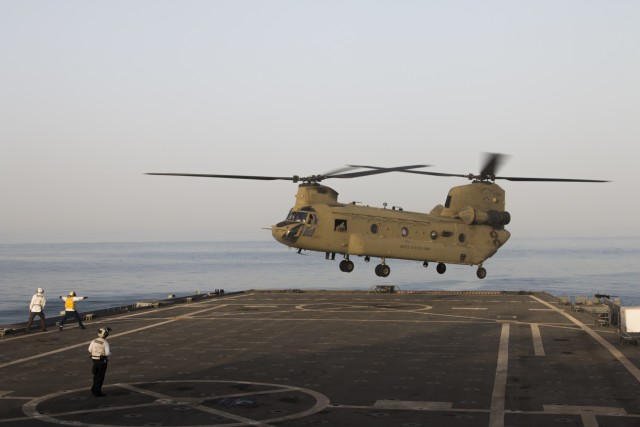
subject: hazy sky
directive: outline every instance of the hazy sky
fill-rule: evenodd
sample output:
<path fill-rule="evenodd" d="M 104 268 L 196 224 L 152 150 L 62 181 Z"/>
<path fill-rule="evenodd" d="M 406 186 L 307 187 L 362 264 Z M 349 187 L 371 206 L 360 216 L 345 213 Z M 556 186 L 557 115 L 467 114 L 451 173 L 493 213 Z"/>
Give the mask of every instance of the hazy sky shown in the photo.
<path fill-rule="evenodd" d="M 177 172 L 290 176 L 322 173 L 354 163 L 388 166 L 427 163 L 437 172 L 466 173 L 478 171 L 484 151 L 511 155 L 499 174 L 510 176 L 610 179 L 608 184 L 503 183 L 514 236 L 640 236 L 638 176 L 640 121 L 640 1 L 328 1 L 56 1 L 0 0 L 0 243 L 59 242 L 270 239 L 270 232 L 262 229 L 283 219 L 293 204 L 297 185 L 283 181 L 245 181 L 147 176 L 144 172 Z M 380 206 L 384 202 L 423 212 L 444 201 L 449 188 L 466 180 L 399 174 L 388 174 L 357 179 L 324 181 L 340 193 L 340 199 Z"/>

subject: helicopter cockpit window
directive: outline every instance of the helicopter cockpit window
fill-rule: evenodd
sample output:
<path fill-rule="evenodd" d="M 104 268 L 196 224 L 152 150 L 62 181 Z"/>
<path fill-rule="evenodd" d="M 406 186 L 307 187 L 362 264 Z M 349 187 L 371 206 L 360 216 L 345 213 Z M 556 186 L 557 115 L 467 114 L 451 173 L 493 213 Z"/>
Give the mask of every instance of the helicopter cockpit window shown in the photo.
<path fill-rule="evenodd" d="M 286 220 L 277 225 L 282 226 L 289 225 L 293 223 L 298 223 L 317 224 L 318 220 L 317 215 L 314 209 L 310 207 L 304 207 L 297 211 L 291 210 L 287 216 Z"/>
<path fill-rule="evenodd" d="M 308 212 L 298 212 L 295 214 L 294 221 L 299 222 L 306 222 L 307 220 Z"/>
<path fill-rule="evenodd" d="M 307 221 L 307 217 L 309 214 L 308 212 L 298 211 L 290 211 L 286 219 L 286 221 L 300 222 L 305 222 Z"/>

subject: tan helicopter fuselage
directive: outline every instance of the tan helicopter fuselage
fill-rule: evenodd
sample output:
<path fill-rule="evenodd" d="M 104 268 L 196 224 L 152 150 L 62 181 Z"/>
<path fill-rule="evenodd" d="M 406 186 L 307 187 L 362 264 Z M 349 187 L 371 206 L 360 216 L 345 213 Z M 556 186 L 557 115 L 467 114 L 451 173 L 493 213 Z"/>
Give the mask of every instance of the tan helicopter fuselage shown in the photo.
<path fill-rule="evenodd" d="M 509 238 L 510 234 L 504 227 L 510 220 L 509 214 L 505 211 L 504 190 L 493 182 L 475 182 L 450 189 L 445 206 L 438 205 L 429 213 L 409 212 L 395 207 L 391 209 L 340 203 L 337 199 L 338 193 L 329 187 L 314 183 L 301 184 L 296 195 L 296 203 L 286 220 L 272 226 L 273 237 L 282 244 L 302 250 L 320 251 L 329 254 L 336 254 L 377 257 L 383 260 L 390 258 L 455 264 L 480 265 L 495 253 Z"/>

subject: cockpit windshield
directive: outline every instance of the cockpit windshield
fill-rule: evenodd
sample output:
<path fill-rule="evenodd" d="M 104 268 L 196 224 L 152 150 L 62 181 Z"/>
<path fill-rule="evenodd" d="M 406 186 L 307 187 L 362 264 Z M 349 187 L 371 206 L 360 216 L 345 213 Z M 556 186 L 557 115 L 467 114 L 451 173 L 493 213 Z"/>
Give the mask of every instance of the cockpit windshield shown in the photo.
<path fill-rule="evenodd" d="M 309 214 L 309 212 L 296 211 L 290 211 L 289 215 L 288 215 L 286 220 L 288 221 L 301 222 L 307 222 L 307 218 Z"/>
<path fill-rule="evenodd" d="M 302 223 L 317 224 L 317 218 L 314 209 L 309 207 L 305 207 L 297 211 L 291 210 L 286 218 L 285 222 L 290 223 L 296 222 L 297 223 Z"/>

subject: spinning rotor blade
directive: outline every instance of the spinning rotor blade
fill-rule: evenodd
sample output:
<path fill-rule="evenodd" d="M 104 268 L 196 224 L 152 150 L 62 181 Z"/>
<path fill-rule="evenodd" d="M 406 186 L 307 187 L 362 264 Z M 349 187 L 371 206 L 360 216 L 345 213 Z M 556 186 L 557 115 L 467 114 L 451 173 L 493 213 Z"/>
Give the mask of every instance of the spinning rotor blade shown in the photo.
<path fill-rule="evenodd" d="M 486 157 L 485 164 L 481 171 L 480 176 L 476 177 L 481 180 L 486 180 L 488 179 L 494 181 L 497 179 L 502 179 L 511 181 L 530 182 L 589 182 L 593 183 L 598 182 L 609 182 L 604 180 L 576 179 L 554 178 L 539 178 L 517 177 L 503 177 L 495 175 L 506 156 L 498 153 L 486 153 Z"/>
<path fill-rule="evenodd" d="M 496 153 L 485 153 L 485 163 L 481 170 L 480 175 L 482 177 L 486 177 L 488 178 L 495 177 L 496 172 L 499 168 L 502 162 L 504 155 Z"/>
<path fill-rule="evenodd" d="M 455 174 L 434 172 L 411 170 L 414 167 L 409 167 L 399 168 L 399 171 L 408 173 L 446 177 L 457 177 L 466 178 L 470 180 L 487 181 L 493 181 L 500 179 L 512 181 L 531 182 L 589 182 L 593 183 L 604 182 L 610 182 L 605 180 L 577 179 L 553 178 L 539 178 L 517 177 L 504 177 L 495 175 L 497 171 L 507 156 L 499 153 L 486 153 L 485 161 L 480 173 L 476 175 L 471 173 L 467 174 Z M 384 169 L 371 166 L 353 166 L 355 167 L 366 168 L 375 170 Z"/>
<path fill-rule="evenodd" d="M 576 179 L 554 178 L 539 178 L 517 177 L 508 177 L 480 174 L 482 175 L 466 174 L 468 175 L 459 174 L 439 173 L 435 172 L 419 171 L 407 170 L 403 172 L 418 174 L 451 177 L 460 177 L 472 180 L 476 179 L 480 181 L 485 181 L 489 180 L 493 181 L 501 179 L 503 180 L 527 182 L 589 182 L 593 183 L 602 182 L 610 182 L 605 180 Z"/>
<path fill-rule="evenodd" d="M 410 166 L 405 166 L 386 168 L 376 167 L 366 171 L 343 173 L 341 172 L 357 168 L 357 166 L 350 166 L 347 168 L 342 168 L 326 174 L 318 175 L 314 175 L 307 177 L 302 177 L 295 175 L 291 177 L 258 176 L 248 175 L 203 174 L 175 173 L 145 173 L 149 175 L 180 176 L 195 177 L 221 178 L 236 179 L 261 180 L 283 180 L 295 182 L 303 181 L 304 182 L 319 182 L 328 178 L 353 178 L 378 174 L 399 171 L 408 171 L 415 168 L 425 167 L 428 165 L 412 165 Z"/>

